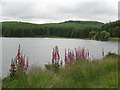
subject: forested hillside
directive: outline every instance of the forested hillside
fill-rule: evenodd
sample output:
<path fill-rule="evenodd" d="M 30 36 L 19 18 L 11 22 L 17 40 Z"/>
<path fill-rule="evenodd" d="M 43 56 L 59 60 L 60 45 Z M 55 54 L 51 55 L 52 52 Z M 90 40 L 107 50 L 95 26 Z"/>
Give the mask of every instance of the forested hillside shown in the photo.
<path fill-rule="evenodd" d="M 119 37 L 120 39 L 120 20 L 117 21 L 108 23 L 106 23 L 106 24 L 102 26 L 102 30 L 105 30 L 110 33 L 111 37 Z"/>
<path fill-rule="evenodd" d="M 103 23 L 91 21 L 68 21 L 60 23 L 42 24 L 34 24 L 30 23 L 16 22 L 3 22 L 2 25 L 2 31 L 3 31 L 2 33 L 3 37 L 35 37 L 44 36 L 42 37 L 47 36 L 54 36 L 63 37 L 78 38 L 84 38 L 88 37 L 90 31 L 95 30 L 100 30 L 100 29 L 103 24 Z"/>
<path fill-rule="evenodd" d="M 5 37 L 46 37 L 55 36 L 59 37 L 76 38 L 89 38 L 89 35 L 91 31 L 97 32 L 100 31 L 104 31 L 102 30 L 109 32 L 111 37 L 116 37 L 120 36 L 120 34 L 117 32 L 120 32 L 120 21 L 112 22 L 105 24 L 100 22 L 94 21 L 75 21 L 69 20 L 71 21 L 66 21 L 61 23 L 57 23 L 43 24 L 36 24 L 21 22 L 2 22 L 2 36 Z"/>

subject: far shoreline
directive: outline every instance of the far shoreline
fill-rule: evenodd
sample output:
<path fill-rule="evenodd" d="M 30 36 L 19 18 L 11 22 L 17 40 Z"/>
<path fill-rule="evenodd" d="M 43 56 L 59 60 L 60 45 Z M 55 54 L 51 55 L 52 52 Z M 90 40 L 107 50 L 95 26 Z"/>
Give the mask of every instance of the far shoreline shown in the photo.
<path fill-rule="evenodd" d="M 99 41 L 101 40 L 97 40 L 89 38 L 69 38 L 65 37 L 53 36 L 41 36 L 29 37 L 3 37 L 3 36 L 0 38 L 54 38 L 67 39 L 76 39 L 89 40 Z M 111 38 L 107 41 L 116 42 L 120 42 L 120 38 L 116 37 L 109 37 Z M 104 42 L 104 41 L 103 40 L 103 42 Z"/>

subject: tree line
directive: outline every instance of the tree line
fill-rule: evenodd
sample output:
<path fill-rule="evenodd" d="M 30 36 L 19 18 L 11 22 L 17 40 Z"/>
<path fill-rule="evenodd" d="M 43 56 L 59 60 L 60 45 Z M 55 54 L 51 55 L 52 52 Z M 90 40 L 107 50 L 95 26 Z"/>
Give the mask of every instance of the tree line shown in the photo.
<path fill-rule="evenodd" d="M 103 25 L 101 29 L 106 31 L 109 32 L 111 37 L 120 37 L 120 20 L 118 20 L 116 21 L 107 23 Z"/>
<path fill-rule="evenodd" d="M 111 37 L 116 37 L 120 36 L 118 33 L 119 32 L 120 32 L 119 26 L 120 22 L 120 21 L 112 22 L 105 24 L 100 22 L 90 21 L 64 21 L 66 22 L 58 23 L 42 24 L 36 24 L 21 22 L 2 22 L 2 36 L 5 37 L 45 37 L 54 36 L 70 38 L 87 38 L 91 37 L 91 36 L 93 33 L 98 34 L 98 38 L 100 34 L 100 32 L 104 31 L 103 34 L 105 34 L 109 33 Z"/>

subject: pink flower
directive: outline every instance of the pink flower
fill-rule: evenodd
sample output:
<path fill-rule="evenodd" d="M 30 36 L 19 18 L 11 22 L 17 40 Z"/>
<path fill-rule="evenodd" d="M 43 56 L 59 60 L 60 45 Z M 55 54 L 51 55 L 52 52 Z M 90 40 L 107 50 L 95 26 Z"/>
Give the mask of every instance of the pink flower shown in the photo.
<path fill-rule="evenodd" d="M 17 52 L 18 63 L 22 62 L 21 61 L 21 56 L 20 49 L 20 45 L 19 43 L 18 54 Z"/>
<path fill-rule="evenodd" d="M 54 64 L 55 56 L 54 48 L 53 47 L 52 59 L 52 64 Z"/>
<path fill-rule="evenodd" d="M 56 62 L 59 63 L 60 61 L 60 56 L 58 48 L 58 46 L 56 46 L 55 49 L 53 47 L 52 59 L 52 64 L 55 64 Z"/>
<path fill-rule="evenodd" d="M 26 64 L 25 63 L 25 54 L 23 57 L 23 53 L 22 55 L 20 48 L 20 43 L 19 45 L 17 55 L 14 59 L 14 62 L 12 58 L 11 65 L 10 64 L 11 67 L 10 72 L 13 73 L 14 71 L 18 71 L 19 74 L 19 70 L 23 70 L 21 71 L 27 70 L 28 66 L 28 59 L 27 57 Z"/>
<path fill-rule="evenodd" d="M 66 52 L 66 48 L 65 50 L 65 64 L 67 64 L 68 60 Z"/>
<path fill-rule="evenodd" d="M 11 61 L 11 66 L 10 64 L 11 69 L 10 70 L 11 72 L 15 72 L 16 70 L 16 69 L 13 59 Z"/>
<path fill-rule="evenodd" d="M 28 66 L 28 56 L 26 62 L 25 66 L 25 70 L 27 70 Z"/>

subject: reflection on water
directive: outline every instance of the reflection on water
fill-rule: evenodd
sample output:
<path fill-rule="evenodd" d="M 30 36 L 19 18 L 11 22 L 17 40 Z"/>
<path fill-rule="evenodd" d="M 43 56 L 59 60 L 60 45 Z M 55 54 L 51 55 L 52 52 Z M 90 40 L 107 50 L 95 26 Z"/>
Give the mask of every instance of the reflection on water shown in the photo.
<path fill-rule="evenodd" d="M 118 53 L 118 43 L 116 42 L 103 42 L 91 40 L 72 39 L 68 39 L 48 38 L 3 38 L 2 45 L 3 45 L 2 50 L 2 55 L 3 59 L 1 59 L 2 61 L 2 76 L 5 77 L 9 72 L 9 66 L 12 58 L 15 57 L 16 53 L 17 53 L 18 45 L 21 44 L 21 48 L 26 55 L 29 59 L 29 64 L 32 65 L 38 65 L 43 67 L 45 63 L 51 62 L 52 48 L 58 45 L 60 51 L 61 59 L 64 60 L 64 50 L 69 48 L 72 49 L 80 47 L 78 46 L 84 47 L 90 51 L 90 57 L 91 59 L 98 58 L 96 59 L 102 58 L 102 48 L 104 48 L 105 52 L 105 54 L 109 52 L 109 51 Z"/>

